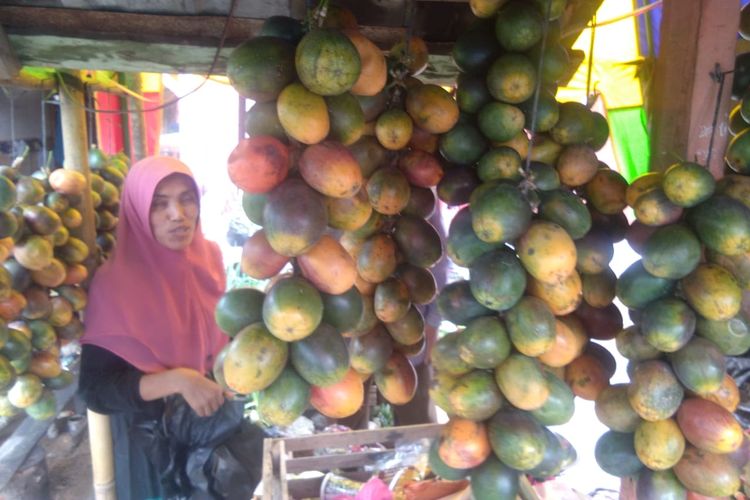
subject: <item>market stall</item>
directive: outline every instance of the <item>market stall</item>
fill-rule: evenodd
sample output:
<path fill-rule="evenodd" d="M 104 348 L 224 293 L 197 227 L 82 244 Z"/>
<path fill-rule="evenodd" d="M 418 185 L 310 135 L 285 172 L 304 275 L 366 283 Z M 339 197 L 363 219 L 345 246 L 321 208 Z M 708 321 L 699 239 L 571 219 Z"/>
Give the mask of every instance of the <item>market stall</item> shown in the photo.
<path fill-rule="evenodd" d="M 119 193 L 131 157 L 137 159 L 159 151 L 159 129 L 176 121 L 162 113 L 195 91 L 171 99 L 159 77 L 150 83 L 142 73 L 194 73 L 222 81 L 237 93 L 238 141 L 225 162 L 235 207 L 249 229 L 235 267 L 239 275 L 216 306 L 216 324 L 231 339 L 213 364 L 212 377 L 235 398 L 247 398 L 248 416 L 278 435 L 264 445 L 262 497 L 279 498 L 356 494 L 374 477 L 396 497 L 555 498 L 543 485 L 565 484 L 565 469 L 578 459 L 622 480 L 622 494 L 642 498 L 695 494 L 723 498 L 739 491 L 749 443 L 736 416 L 743 371 L 732 364 L 750 348 L 747 269 L 750 252 L 750 215 L 747 99 L 732 101 L 733 79 L 749 79 L 736 64 L 738 31 L 744 36 L 740 0 L 628 2 L 571 0 L 334 2 L 207 2 L 189 7 L 173 2 L 18 2 L 0 6 L 0 86 L 34 88 L 58 100 L 63 160 L 33 174 L 16 165 L 0 171 L 0 226 L 7 274 L 0 311 L 8 337 L 0 351 L 3 414 L 25 413 L 44 422 L 59 412 L 52 390 L 71 380 L 59 362 L 59 348 L 81 336 L 86 279 L 114 247 Z M 113 497 L 113 475 L 107 418 L 89 413 L 97 498 Z M 562 426 L 586 411 L 605 426 L 593 450 L 576 448 L 581 437 Z M 396 414 L 389 424 L 427 420 L 434 404 L 442 411 L 441 423 L 363 431 L 376 406 Z M 295 436 L 316 418 L 324 419 L 311 437 Z"/>

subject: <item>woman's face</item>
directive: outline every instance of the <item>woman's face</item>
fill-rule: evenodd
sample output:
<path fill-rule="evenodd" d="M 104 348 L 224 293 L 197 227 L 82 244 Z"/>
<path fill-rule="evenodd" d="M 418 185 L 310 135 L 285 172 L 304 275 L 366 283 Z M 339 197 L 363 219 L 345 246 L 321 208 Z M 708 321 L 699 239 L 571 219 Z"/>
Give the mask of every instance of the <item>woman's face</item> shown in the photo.
<path fill-rule="evenodd" d="M 199 204 L 193 181 L 188 177 L 181 174 L 173 174 L 163 179 L 157 186 L 150 206 L 150 225 L 153 236 L 162 245 L 173 250 L 182 250 L 189 246 L 192 241 L 197 225 L 199 210 Z"/>

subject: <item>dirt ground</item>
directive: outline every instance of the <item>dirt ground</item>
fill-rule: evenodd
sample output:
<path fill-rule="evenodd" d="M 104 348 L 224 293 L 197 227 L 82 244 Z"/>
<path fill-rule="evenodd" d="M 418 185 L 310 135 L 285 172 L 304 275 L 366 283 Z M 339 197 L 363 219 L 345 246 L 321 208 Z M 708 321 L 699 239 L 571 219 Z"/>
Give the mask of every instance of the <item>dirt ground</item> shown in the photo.
<path fill-rule="evenodd" d="M 84 429 L 81 436 L 77 439 L 71 437 L 70 433 L 63 433 L 54 439 L 44 438 L 41 444 L 46 451 L 46 462 L 50 487 L 50 500 L 85 500 L 94 499 L 88 429 Z"/>
<path fill-rule="evenodd" d="M 84 426 L 78 435 L 73 435 L 64 428 L 55 436 L 49 434 L 41 439 L 39 443 L 16 473 L 11 481 L 0 494 L 0 500 L 95 500 L 92 482 L 91 460 L 88 436 L 88 429 Z"/>

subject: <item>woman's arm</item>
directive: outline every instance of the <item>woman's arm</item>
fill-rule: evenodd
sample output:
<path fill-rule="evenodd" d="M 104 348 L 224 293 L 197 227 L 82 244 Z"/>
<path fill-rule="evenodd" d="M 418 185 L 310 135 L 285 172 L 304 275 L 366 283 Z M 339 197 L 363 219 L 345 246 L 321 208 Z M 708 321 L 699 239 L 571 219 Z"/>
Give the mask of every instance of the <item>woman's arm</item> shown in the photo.
<path fill-rule="evenodd" d="M 88 407 L 94 411 L 105 414 L 121 412 L 152 412 L 157 415 L 160 411 L 160 404 L 156 402 L 146 402 L 139 394 L 139 384 L 143 373 L 126 361 L 108 350 L 94 345 L 83 345 L 81 353 L 81 367 L 78 390 Z"/>
<path fill-rule="evenodd" d="M 174 394 L 180 394 L 199 416 L 207 416 L 217 410 L 223 401 L 223 391 L 219 386 L 196 371 L 186 368 L 177 368 L 154 374 L 145 374 L 123 359 L 104 348 L 92 345 L 83 345 L 81 356 L 81 371 L 79 385 L 79 391 L 89 408 L 100 413 L 109 414 L 118 412 L 151 411 L 158 412 L 161 398 Z"/>
<path fill-rule="evenodd" d="M 213 414 L 222 404 L 224 400 L 223 391 L 219 385 L 205 377 L 195 370 L 184 368 L 175 368 L 158 373 L 143 375 L 140 380 L 139 391 L 141 398 L 146 401 L 150 401 L 163 398 L 172 394 L 181 394 L 194 411 L 200 416 L 204 417 Z"/>

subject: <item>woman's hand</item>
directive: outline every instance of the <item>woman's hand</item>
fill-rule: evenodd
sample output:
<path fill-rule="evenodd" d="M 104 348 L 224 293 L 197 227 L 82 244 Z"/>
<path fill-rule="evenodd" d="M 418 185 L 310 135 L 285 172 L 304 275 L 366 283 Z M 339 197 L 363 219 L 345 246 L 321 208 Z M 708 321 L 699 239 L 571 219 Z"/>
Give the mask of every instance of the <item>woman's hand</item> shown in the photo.
<path fill-rule="evenodd" d="M 201 417 L 205 417 L 211 415 L 219 409 L 224 401 L 224 394 L 222 389 L 219 385 L 203 376 L 198 372 L 194 370 L 186 368 L 179 368 L 175 370 L 180 378 L 179 387 L 179 391 L 191 408 Z"/>
<path fill-rule="evenodd" d="M 157 373 L 144 375 L 141 379 L 139 388 L 141 397 L 147 401 L 159 399 L 174 394 L 181 394 L 189 405 L 199 416 L 204 417 L 213 414 L 224 403 L 224 396 L 223 391 L 219 385 L 205 377 L 197 371 L 189 368 L 176 368 Z"/>

